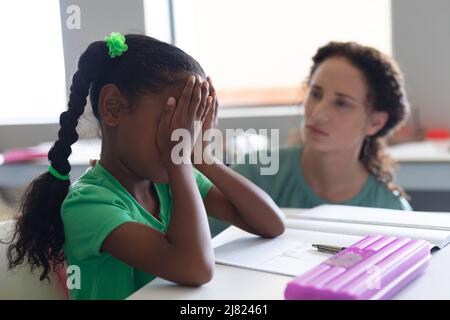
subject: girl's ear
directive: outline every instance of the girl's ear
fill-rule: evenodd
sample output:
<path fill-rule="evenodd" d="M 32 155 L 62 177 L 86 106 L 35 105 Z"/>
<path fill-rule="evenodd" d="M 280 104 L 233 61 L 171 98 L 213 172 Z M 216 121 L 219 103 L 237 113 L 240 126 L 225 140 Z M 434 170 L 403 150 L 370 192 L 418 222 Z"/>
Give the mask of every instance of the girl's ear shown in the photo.
<path fill-rule="evenodd" d="M 103 123 L 109 126 L 115 126 L 119 124 L 122 113 L 123 106 L 124 102 L 124 98 L 117 86 L 113 84 L 107 84 L 101 88 L 99 96 L 99 104 L 98 102 L 99 114 Z"/>
<path fill-rule="evenodd" d="M 373 111 L 369 116 L 368 127 L 367 125 L 366 131 L 366 135 L 368 136 L 372 136 L 374 135 L 383 128 L 388 120 L 389 116 L 387 112 L 383 111 Z"/>

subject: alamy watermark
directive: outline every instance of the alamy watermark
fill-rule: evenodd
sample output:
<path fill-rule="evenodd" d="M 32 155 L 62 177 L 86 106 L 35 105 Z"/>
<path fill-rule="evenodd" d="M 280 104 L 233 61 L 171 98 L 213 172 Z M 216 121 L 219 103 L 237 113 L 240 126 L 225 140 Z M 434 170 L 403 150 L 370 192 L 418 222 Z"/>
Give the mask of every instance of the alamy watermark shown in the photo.
<path fill-rule="evenodd" d="M 279 167 L 279 129 L 270 129 L 270 135 L 267 129 L 250 129 L 246 130 L 240 129 L 225 129 L 225 138 L 222 131 L 216 128 L 212 128 L 202 132 L 202 121 L 194 121 L 194 138 L 189 130 L 183 128 L 179 128 L 173 131 L 171 135 L 171 141 L 179 142 L 172 148 L 171 159 L 174 164 L 190 163 L 197 164 L 212 164 L 220 162 L 224 162 L 224 157 L 229 156 L 226 162 L 231 165 L 236 164 L 260 164 L 260 175 L 274 175 L 278 173 Z M 238 138 L 244 136 L 257 137 L 267 142 L 266 148 L 255 148 L 252 144 L 251 139 L 245 141 L 243 146 L 237 144 Z M 194 147 L 191 146 L 196 141 Z M 206 147 L 202 146 L 206 143 Z"/>
<path fill-rule="evenodd" d="M 70 30 L 80 30 L 81 28 L 81 10 L 79 6 L 77 5 L 71 5 L 66 8 L 66 13 L 69 15 L 66 20 L 66 27 Z"/>
<path fill-rule="evenodd" d="M 81 289 L 81 270 L 79 266 L 77 265 L 69 265 L 66 270 L 67 279 L 66 280 L 66 285 L 69 290 L 77 289 Z"/>

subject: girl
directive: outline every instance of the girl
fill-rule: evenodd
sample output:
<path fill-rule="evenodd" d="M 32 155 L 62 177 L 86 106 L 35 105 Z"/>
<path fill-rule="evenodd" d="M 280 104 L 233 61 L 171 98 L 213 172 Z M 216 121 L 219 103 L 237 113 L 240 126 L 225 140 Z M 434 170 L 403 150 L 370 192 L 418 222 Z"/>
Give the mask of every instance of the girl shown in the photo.
<path fill-rule="evenodd" d="M 26 260 L 32 268 L 43 267 L 41 281 L 66 262 L 79 278 L 69 290 L 72 299 L 124 299 L 157 276 L 184 285 L 200 285 L 210 281 L 213 275 L 214 261 L 206 213 L 260 236 L 270 238 L 280 235 L 284 230 L 281 212 L 265 193 L 221 163 L 209 164 L 211 159 L 193 167 L 190 156 L 185 154 L 181 164 L 176 164 L 171 157 L 171 151 L 176 142 L 171 140 L 172 131 L 181 128 L 187 130 L 193 136 L 194 121 L 202 121 L 204 131 L 213 127 L 217 113 L 218 103 L 214 88 L 198 63 L 183 51 L 171 45 L 143 35 L 122 35 L 115 32 L 105 40 L 92 43 L 80 57 L 77 71 L 73 76 L 67 111 L 61 113 L 58 139 L 49 152 L 49 171 L 36 178 L 26 191 L 9 251 L 10 267 L 16 267 Z M 78 138 L 76 131 L 78 119 L 84 110 L 88 93 L 94 114 L 100 123 L 102 138 L 101 156 L 98 162 L 69 187 L 69 179 L 71 146 Z"/>
<path fill-rule="evenodd" d="M 393 184 L 393 162 L 384 152 L 383 139 L 399 126 L 406 117 L 409 109 L 401 73 L 396 63 L 375 49 L 354 43 L 331 42 L 316 52 L 307 82 L 307 97 L 305 102 L 304 129 L 304 144 L 297 147 L 282 149 L 279 154 L 279 172 L 272 176 L 261 176 L 257 165 L 235 165 L 234 170 L 247 177 L 268 193 L 279 206 L 308 208 L 327 203 L 409 210 L 410 206 L 404 197 L 401 189 Z"/>

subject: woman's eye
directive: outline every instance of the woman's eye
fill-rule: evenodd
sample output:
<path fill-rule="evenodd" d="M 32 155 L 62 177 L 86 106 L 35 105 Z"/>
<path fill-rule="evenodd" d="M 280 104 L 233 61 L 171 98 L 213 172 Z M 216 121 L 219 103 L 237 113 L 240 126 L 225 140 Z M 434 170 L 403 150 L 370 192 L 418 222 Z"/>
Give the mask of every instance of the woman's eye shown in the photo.
<path fill-rule="evenodd" d="M 342 100 L 336 100 L 335 104 L 337 105 L 335 106 L 342 107 L 346 107 L 348 105 L 346 101 Z"/>
<path fill-rule="evenodd" d="M 319 92 L 315 91 L 313 91 L 312 90 L 311 95 L 312 98 L 318 100 L 316 99 L 320 99 L 321 96 Z"/>

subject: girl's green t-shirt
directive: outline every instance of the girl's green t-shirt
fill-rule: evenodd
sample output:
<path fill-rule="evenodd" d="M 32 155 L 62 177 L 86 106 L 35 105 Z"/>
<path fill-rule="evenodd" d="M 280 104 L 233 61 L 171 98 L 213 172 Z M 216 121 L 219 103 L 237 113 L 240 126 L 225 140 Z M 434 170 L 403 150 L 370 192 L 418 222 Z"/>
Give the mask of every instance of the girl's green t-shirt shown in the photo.
<path fill-rule="evenodd" d="M 87 169 L 85 173 L 71 185 L 69 192 L 62 205 L 61 212 L 65 237 L 64 251 L 67 259 L 67 270 L 70 299 L 124 299 L 142 287 L 156 277 L 144 272 L 122 262 L 107 253 L 100 252 L 103 243 L 107 236 L 116 228 L 124 223 L 131 222 L 143 223 L 163 233 L 167 231 L 172 210 L 171 191 L 169 184 L 154 184 L 160 205 L 159 219 L 155 218 L 152 214 L 146 211 L 128 192 L 98 161 L 94 167 Z M 193 173 L 202 198 L 204 199 L 212 186 L 211 182 L 195 168 Z"/>

